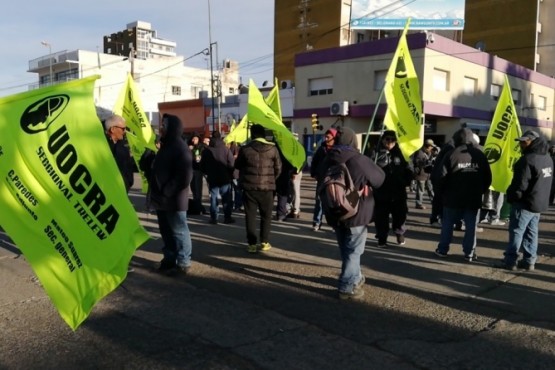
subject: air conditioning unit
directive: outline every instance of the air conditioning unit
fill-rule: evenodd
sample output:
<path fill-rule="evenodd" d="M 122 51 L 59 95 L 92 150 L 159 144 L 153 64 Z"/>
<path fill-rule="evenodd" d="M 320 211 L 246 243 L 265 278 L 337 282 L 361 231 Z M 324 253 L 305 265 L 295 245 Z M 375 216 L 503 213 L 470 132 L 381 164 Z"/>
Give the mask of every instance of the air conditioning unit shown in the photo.
<path fill-rule="evenodd" d="M 289 89 L 293 87 L 293 82 L 290 80 L 284 80 L 282 81 L 281 82 L 281 89 Z"/>
<path fill-rule="evenodd" d="M 342 101 L 338 102 L 332 102 L 330 106 L 330 113 L 331 115 L 342 116 L 347 116 L 349 112 L 349 102 L 347 101 Z"/>

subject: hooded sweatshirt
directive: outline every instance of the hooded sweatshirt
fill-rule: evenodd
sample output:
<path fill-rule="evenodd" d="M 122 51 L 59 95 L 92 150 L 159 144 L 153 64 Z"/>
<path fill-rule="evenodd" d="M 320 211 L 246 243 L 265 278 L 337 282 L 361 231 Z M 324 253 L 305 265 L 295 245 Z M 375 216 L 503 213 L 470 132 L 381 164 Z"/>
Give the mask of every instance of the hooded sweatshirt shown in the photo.
<path fill-rule="evenodd" d="M 189 187 L 192 177 L 193 172 L 192 167 L 192 155 L 190 150 L 184 140 L 182 139 L 183 127 L 179 118 L 172 115 L 166 115 L 167 122 L 165 135 L 161 139 L 161 146 L 155 157 L 153 165 L 153 175 L 154 179 L 151 191 L 151 199 L 152 203 L 157 210 L 172 211 L 187 211 L 188 207 Z"/>
<path fill-rule="evenodd" d="M 354 132 L 348 128 L 342 128 L 342 131 L 336 139 L 336 144 L 327 154 L 319 168 L 318 180 L 321 182 L 326 171 L 331 165 L 342 163 L 346 165 L 356 188 L 360 190 L 365 186 L 369 186 L 370 190 L 368 195 L 364 196 L 360 199 L 358 213 L 351 218 L 339 224 L 337 220 L 326 214 L 326 219 L 329 225 L 333 227 L 352 227 L 366 225 L 372 221 L 373 217 L 375 203 L 372 191 L 381 187 L 386 174 L 369 158 L 359 153 L 357 146 L 357 141 Z"/>
<path fill-rule="evenodd" d="M 523 152 L 522 157 L 515 163 L 514 170 L 514 175 L 511 183 L 507 190 L 507 201 L 512 204 L 535 213 L 545 212 L 548 208 L 549 204 L 549 197 L 553 179 L 553 162 L 547 152 L 548 147 L 547 143 L 543 137 L 539 137 L 533 141 Z"/>
<path fill-rule="evenodd" d="M 487 158 L 483 152 L 477 147 L 470 129 L 464 128 L 457 131 L 453 136 L 454 149 L 447 152 L 441 162 L 438 189 L 443 202 L 444 206 L 451 208 L 462 209 L 477 209 L 481 208 L 483 195 L 492 183 L 492 173 Z"/>

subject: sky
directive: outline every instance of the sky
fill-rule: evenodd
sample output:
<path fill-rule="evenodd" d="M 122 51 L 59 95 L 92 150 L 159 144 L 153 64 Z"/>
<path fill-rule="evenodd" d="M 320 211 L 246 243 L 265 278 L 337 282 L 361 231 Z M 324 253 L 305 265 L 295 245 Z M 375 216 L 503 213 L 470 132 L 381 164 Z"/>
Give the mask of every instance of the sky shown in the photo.
<path fill-rule="evenodd" d="M 176 53 L 186 59 L 209 47 L 210 39 L 218 45 L 217 60 L 229 59 L 238 61 L 242 80 L 246 85 L 251 77 L 257 85 L 273 80 L 274 0 L 268 0 L 110 0 L 79 1 L 71 0 L 33 0 L 26 2 L 11 1 L 3 3 L 2 10 L 4 16 L 0 26 L 2 37 L 2 59 L 0 63 L 0 97 L 27 90 L 27 85 L 38 83 L 38 73 L 27 73 L 29 61 L 47 55 L 50 49 L 40 43 L 43 41 L 49 43 L 53 53 L 65 50 L 70 51 L 78 49 L 92 51 L 103 50 L 103 37 L 125 29 L 127 24 L 138 20 L 149 22 L 159 38 L 177 42 Z M 186 61 L 187 66 L 209 69 L 209 57 L 198 55 Z"/>

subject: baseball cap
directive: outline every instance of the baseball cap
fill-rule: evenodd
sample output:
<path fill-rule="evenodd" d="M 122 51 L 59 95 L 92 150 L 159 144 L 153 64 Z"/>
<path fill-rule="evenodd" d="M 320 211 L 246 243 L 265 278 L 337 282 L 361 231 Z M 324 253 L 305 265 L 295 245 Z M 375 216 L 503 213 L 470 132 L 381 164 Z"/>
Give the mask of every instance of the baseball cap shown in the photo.
<path fill-rule="evenodd" d="M 514 140 L 517 141 L 526 141 L 528 140 L 533 141 L 541 136 L 535 131 L 529 130 L 528 130 L 520 137 Z"/>
<path fill-rule="evenodd" d="M 425 146 L 435 146 L 434 141 L 432 139 L 429 139 L 425 140 Z"/>

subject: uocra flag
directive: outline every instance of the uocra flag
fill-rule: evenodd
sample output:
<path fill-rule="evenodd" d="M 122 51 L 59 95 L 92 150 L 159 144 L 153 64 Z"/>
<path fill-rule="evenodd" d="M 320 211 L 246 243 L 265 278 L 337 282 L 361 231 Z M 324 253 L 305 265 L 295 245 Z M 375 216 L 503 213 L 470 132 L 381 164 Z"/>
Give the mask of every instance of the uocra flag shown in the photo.
<path fill-rule="evenodd" d="M 521 129 L 514 103 L 511 92 L 511 90 L 507 76 L 505 76 L 505 83 L 500 96 L 484 146 L 484 152 L 486 155 L 492 171 L 492 183 L 491 188 L 497 192 L 505 193 L 513 178 L 513 169 L 514 163 L 521 157 L 521 152 L 519 144 L 514 140 L 521 136 Z"/>
<path fill-rule="evenodd" d="M 136 248 L 148 239 L 148 234 L 140 225 L 135 211 L 127 196 L 123 182 L 108 145 L 93 103 L 93 88 L 97 75 L 0 99 L 0 225 L 24 254 L 62 318 L 74 330 L 85 320 L 95 303 L 115 289 L 126 277 L 128 264 Z"/>
<path fill-rule="evenodd" d="M 235 142 L 242 143 L 246 142 L 248 139 L 249 131 L 249 121 L 248 114 L 246 114 L 237 125 L 233 126 L 229 134 L 225 137 L 224 141 L 227 143 Z M 264 100 L 268 106 L 272 109 L 279 119 L 279 121 L 283 126 L 282 119 L 281 104 L 280 99 L 278 83 L 277 77 L 274 82 L 274 86 Z"/>
<path fill-rule="evenodd" d="M 249 88 L 248 107 L 248 120 L 261 125 L 273 132 L 274 138 L 283 155 L 297 171 L 301 170 L 306 159 L 306 156 L 304 148 L 290 130 L 285 126 L 281 120 L 281 116 L 274 111 L 264 99 L 261 93 L 252 80 L 250 80 Z M 277 93 L 279 100 L 279 91 Z"/>
<path fill-rule="evenodd" d="M 410 18 L 399 40 L 398 45 L 386 77 L 384 91 L 387 103 L 387 111 L 384 120 L 384 124 L 387 128 L 396 132 L 399 146 L 406 160 L 416 151 L 422 147 L 423 143 L 422 106 L 419 81 L 410 54 L 406 38 L 406 34 L 410 23 Z"/>
<path fill-rule="evenodd" d="M 140 158 L 147 148 L 155 152 L 157 151 L 155 144 L 155 134 L 143 108 L 139 93 L 136 88 L 131 74 L 128 74 L 127 79 L 115 104 L 113 109 L 114 113 L 121 116 L 125 119 L 127 127 L 130 131 L 127 136 L 132 155 L 138 167 Z M 142 191 L 146 192 L 148 184 L 143 173 L 141 171 L 142 185 Z"/>

